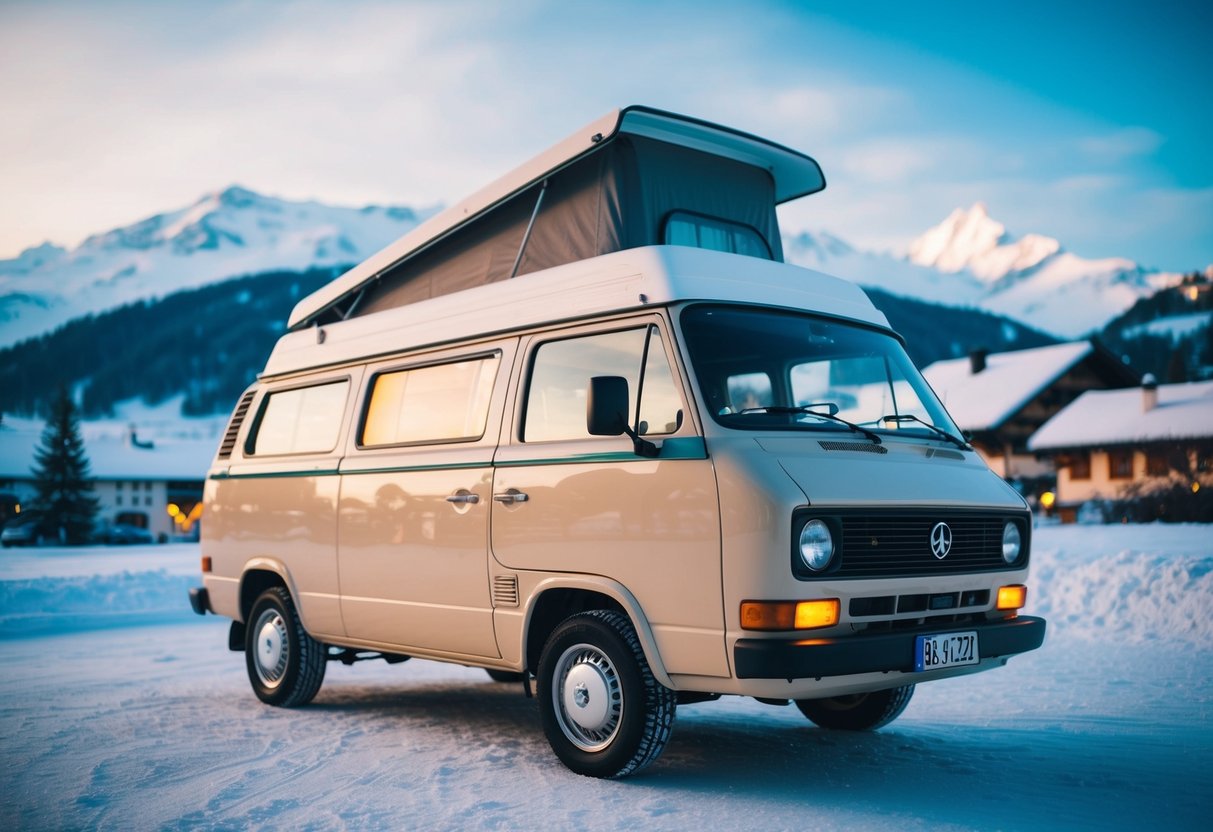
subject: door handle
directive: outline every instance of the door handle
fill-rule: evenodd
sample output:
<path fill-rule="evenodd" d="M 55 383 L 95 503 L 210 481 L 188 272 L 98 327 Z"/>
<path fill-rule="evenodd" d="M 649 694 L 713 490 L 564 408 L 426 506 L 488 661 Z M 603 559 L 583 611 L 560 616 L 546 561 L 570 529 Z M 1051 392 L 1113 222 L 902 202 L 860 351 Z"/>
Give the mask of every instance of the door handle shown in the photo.
<path fill-rule="evenodd" d="M 480 499 L 477 494 L 461 490 L 445 498 L 446 502 L 457 504 L 477 504 Z"/>
<path fill-rule="evenodd" d="M 505 492 L 493 495 L 493 500 L 507 505 L 526 502 L 530 499 L 527 494 L 511 488 Z"/>

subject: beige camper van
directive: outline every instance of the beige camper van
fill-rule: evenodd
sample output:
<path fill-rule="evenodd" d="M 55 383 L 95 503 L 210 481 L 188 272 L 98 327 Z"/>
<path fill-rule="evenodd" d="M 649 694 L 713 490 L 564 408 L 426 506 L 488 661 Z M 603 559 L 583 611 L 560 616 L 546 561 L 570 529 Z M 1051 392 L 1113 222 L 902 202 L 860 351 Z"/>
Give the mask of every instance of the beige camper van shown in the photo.
<path fill-rule="evenodd" d="M 208 475 L 202 549 L 203 587 L 190 592 L 194 609 L 232 618 L 229 647 L 243 652 L 254 694 L 269 705 L 302 706 L 318 694 L 328 661 L 423 658 L 480 667 L 536 696 L 547 738 L 560 761 L 577 773 L 607 778 L 636 772 L 656 759 L 671 736 L 676 707 L 735 694 L 795 707 L 820 727 L 857 730 L 878 728 L 901 714 L 917 684 L 998 667 L 1043 643 L 1045 621 L 1023 614 L 1032 524 L 1026 503 L 974 453 L 909 359 L 899 337 L 858 286 L 783 262 L 775 205 L 823 189 L 822 171 L 810 157 L 742 132 L 654 109 L 633 107 L 612 113 L 407 236 L 299 303 L 257 382 L 240 398 Z"/>

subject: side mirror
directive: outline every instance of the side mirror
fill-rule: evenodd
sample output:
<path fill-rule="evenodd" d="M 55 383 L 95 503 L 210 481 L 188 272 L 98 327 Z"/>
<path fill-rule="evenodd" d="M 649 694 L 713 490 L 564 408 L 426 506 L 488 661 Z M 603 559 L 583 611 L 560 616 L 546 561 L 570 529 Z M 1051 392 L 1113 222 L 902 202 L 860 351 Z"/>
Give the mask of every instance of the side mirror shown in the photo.
<path fill-rule="evenodd" d="M 598 376 L 590 378 L 587 398 L 586 413 L 587 432 L 591 435 L 606 436 L 617 436 L 627 432 L 627 417 L 629 401 L 628 381 L 623 377 L 615 376 Z"/>

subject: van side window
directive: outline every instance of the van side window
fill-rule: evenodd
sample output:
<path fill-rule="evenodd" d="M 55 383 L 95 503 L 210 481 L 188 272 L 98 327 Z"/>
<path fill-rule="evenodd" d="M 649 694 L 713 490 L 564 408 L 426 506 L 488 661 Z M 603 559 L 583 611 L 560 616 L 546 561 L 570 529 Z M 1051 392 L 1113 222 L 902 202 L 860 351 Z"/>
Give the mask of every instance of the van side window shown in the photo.
<path fill-rule="evenodd" d="M 660 435 L 676 432 L 682 420 L 681 399 L 666 357 L 660 330 L 650 327 L 547 342 L 538 347 L 532 364 L 522 438 L 528 442 L 581 439 L 591 438 L 586 429 L 586 404 L 589 379 L 594 376 L 621 376 L 627 379 L 630 393 L 629 418 L 634 418 L 646 336 L 650 332 L 641 404 L 641 434 Z"/>
<path fill-rule="evenodd" d="M 739 254 L 773 260 L 769 245 L 756 228 L 743 224 L 704 215 L 683 211 L 677 211 L 670 214 L 665 221 L 664 243 L 668 245 L 679 245 Z"/>
<path fill-rule="evenodd" d="M 350 382 L 346 380 L 271 393 L 267 397 L 254 433 L 247 446 L 251 454 L 262 455 L 329 452 L 336 446 Z"/>
<path fill-rule="evenodd" d="M 500 359 L 496 354 L 452 363 L 419 367 L 381 374 L 374 379 L 360 445 L 367 447 L 414 443 L 474 440 L 484 435 L 491 395 Z"/>

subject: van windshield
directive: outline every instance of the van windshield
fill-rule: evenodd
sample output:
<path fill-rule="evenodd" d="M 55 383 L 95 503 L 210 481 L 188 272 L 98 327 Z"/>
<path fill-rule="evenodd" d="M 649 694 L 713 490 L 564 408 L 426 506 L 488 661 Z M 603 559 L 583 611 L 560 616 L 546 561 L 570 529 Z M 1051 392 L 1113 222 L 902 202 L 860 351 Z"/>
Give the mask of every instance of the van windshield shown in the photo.
<path fill-rule="evenodd" d="M 748 430 L 803 430 L 853 432 L 860 435 L 898 434 L 937 438 L 964 445 L 960 433 L 894 336 L 876 330 L 802 313 L 753 307 L 694 305 L 681 312 L 681 326 L 703 398 L 714 420 L 729 428 Z"/>

